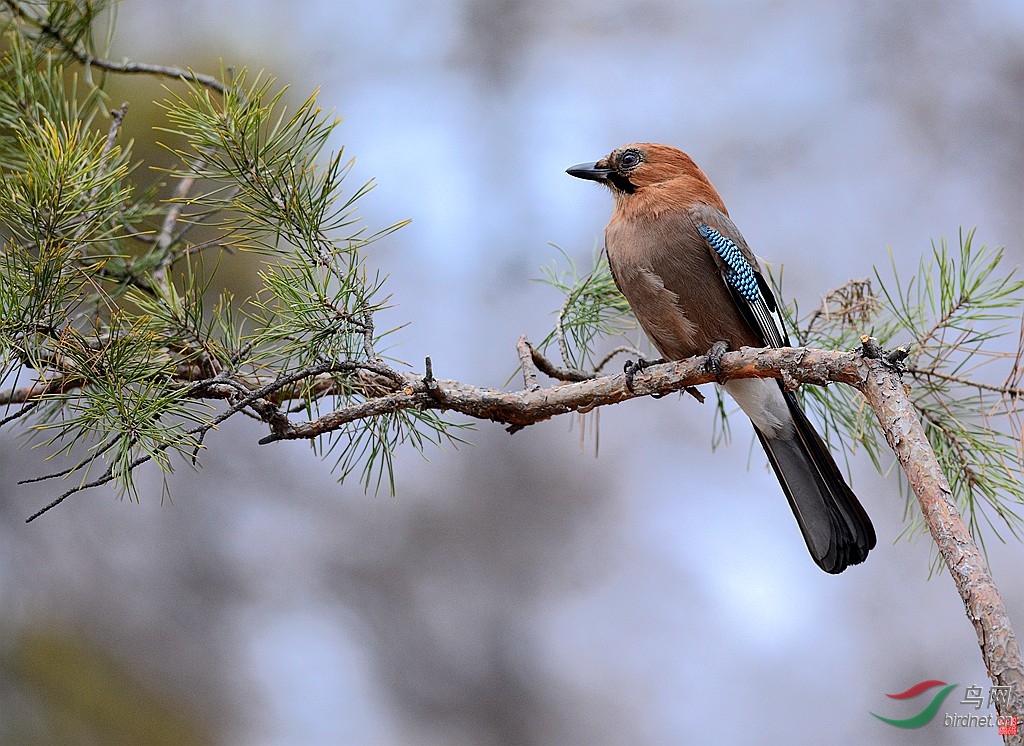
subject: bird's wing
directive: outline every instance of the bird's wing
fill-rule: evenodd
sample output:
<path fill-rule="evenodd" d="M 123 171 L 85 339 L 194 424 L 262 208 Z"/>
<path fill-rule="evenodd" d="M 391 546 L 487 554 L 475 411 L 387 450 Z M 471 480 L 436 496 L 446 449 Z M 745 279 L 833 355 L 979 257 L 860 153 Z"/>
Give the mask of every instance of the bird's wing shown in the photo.
<path fill-rule="evenodd" d="M 768 347 L 782 347 L 790 345 L 776 299 L 769 285 L 762 275 L 756 260 L 739 231 L 728 216 L 715 208 L 704 206 L 702 210 L 695 210 L 691 216 L 698 231 L 715 257 L 720 268 L 723 280 L 741 314 Z"/>

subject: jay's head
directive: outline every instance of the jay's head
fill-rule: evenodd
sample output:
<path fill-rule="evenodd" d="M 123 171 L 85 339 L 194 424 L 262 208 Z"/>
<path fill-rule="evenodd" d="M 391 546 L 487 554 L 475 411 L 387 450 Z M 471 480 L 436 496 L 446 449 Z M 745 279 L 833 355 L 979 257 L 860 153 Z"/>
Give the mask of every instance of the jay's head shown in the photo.
<path fill-rule="evenodd" d="M 649 187 L 666 187 L 670 189 L 676 185 L 690 191 L 696 187 L 714 190 L 704 173 L 687 154 L 671 146 L 653 143 L 634 143 L 616 149 L 607 156 L 593 163 L 581 163 L 566 170 L 568 174 L 578 178 L 599 182 L 610 188 L 617 199 L 640 193 Z"/>

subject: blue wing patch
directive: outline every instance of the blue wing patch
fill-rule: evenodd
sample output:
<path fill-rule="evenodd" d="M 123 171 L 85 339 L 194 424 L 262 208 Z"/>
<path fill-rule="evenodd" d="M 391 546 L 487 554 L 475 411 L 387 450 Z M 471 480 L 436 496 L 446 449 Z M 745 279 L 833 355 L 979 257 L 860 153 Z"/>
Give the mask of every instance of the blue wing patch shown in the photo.
<path fill-rule="evenodd" d="M 750 265 L 734 242 L 709 226 L 698 223 L 697 228 L 702 236 L 727 266 L 725 277 L 730 286 L 749 303 L 756 303 L 760 298 L 760 292 L 755 275 Z"/>
<path fill-rule="evenodd" d="M 781 317 L 777 311 L 776 303 L 769 289 L 760 287 L 755 272 L 736 244 L 730 239 L 708 225 L 698 222 L 697 229 L 706 242 L 721 259 L 726 267 L 723 275 L 726 282 L 734 292 L 746 305 L 741 311 L 755 330 L 759 332 L 765 345 L 773 347 L 789 346 L 789 341 Z"/>

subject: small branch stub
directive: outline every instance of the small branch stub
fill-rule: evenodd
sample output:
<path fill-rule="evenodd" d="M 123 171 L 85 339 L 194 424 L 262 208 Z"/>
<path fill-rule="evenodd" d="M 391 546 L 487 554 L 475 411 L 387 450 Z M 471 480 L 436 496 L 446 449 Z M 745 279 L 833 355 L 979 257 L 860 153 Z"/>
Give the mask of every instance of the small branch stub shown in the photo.
<path fill-rule="evenodd" d="M 436 401 L 440 401 L 443 397 L 443 392 L 437 381 L 434 377 L 432 367 L 432 361 L 430 356 L 425 356 L 425 370 L 424 375 L 421 380 L 424 388 L 428 395 Z"/>

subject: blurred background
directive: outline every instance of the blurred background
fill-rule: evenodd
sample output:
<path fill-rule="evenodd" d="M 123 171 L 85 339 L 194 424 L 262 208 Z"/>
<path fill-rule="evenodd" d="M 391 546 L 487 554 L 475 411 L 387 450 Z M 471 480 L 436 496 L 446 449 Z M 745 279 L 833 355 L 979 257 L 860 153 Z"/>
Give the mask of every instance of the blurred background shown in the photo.
<path fill-rule="evenodd" d="M 160 475 L 143 472 L 141 505 L 99 490 L 80 494 L 29 526 L 23 519 L 54 497 L 54 486 L 14 486 L 46 467 L 10 430 L 0 441 L 0 733 L 9 742 L 299 744 L 970 744 L 997 741 L 994 729 L 941 727 L 942 712 L 993 714 L 956 701 L 970 685 L 989 688 L 974 632 L 946 572 L 929 579 L 930 539 L 900 540 L 905 510 L 895 479 L 878 477 L 866 459 L 853 463 L 853 484 L 874 521 L 880 542 L 867 563 L 834 578 L 815 568 L 746 421 L 734 416 L 732 445 L 711 452 L 712 407 L 673 396 L 610 407 L 600 414 L 600 453 L 568 416 L 509 436 L 497 425 L 482 425 L 458 451 L 398 454 L 396 497 L 335 484 L 329 467 L 302 445 L 256 446 L 264 431 L 252 421 L 234 420 L 212 437 L 198 474 L 183 466 L 168 480 L 173 501 L 163 500 Z M 564 175 L 564 168 L 635 140 L 661 141 L 683 148 L 708 172 L 755 252 L 785 270 L 785 293 L 812 308 L 829 289 L 894 263 L 909 274 L 933 241 L 977 225 L 977 242 L 1006 246 L 1012 268 L 1024 247 L 1024 5 L 1018 2 L 776 2 L 375 0 L 371 2 L 130 0 L 120 6 L 112 56 L 218 71 L 220 64 L 274 73 L 299 101 L 320 85 L 320 103 L 346 117 L 334 145 L 357 157 L 351 184 L 377 180 L 360 211 L 371 229 L 411 217 L 413 223 L 376 247 L 371 263 L 387 273 L 395 305 L 378 324 L 402 325 L 391 352 L 419 369 L 430 354 L 436 375 L 500 388 L 515 368 L 518 335 L 543 338 L 562 299 L 532 279 L 563 250 L 584 264 L 598 245 L 612 204 L 606 191 Z M 925 703 L 885 698 L 927 678 L 960 684 L 931 725 L 902 731 L 870 716 L 910 717 Z M 989 541 L 989 559 L 1018 632 L 1024 631 L 1023 548 Z M 113 93 L 132 104 L 121 135 L 152 143 L 159 84 L 127 79 Z"/>

